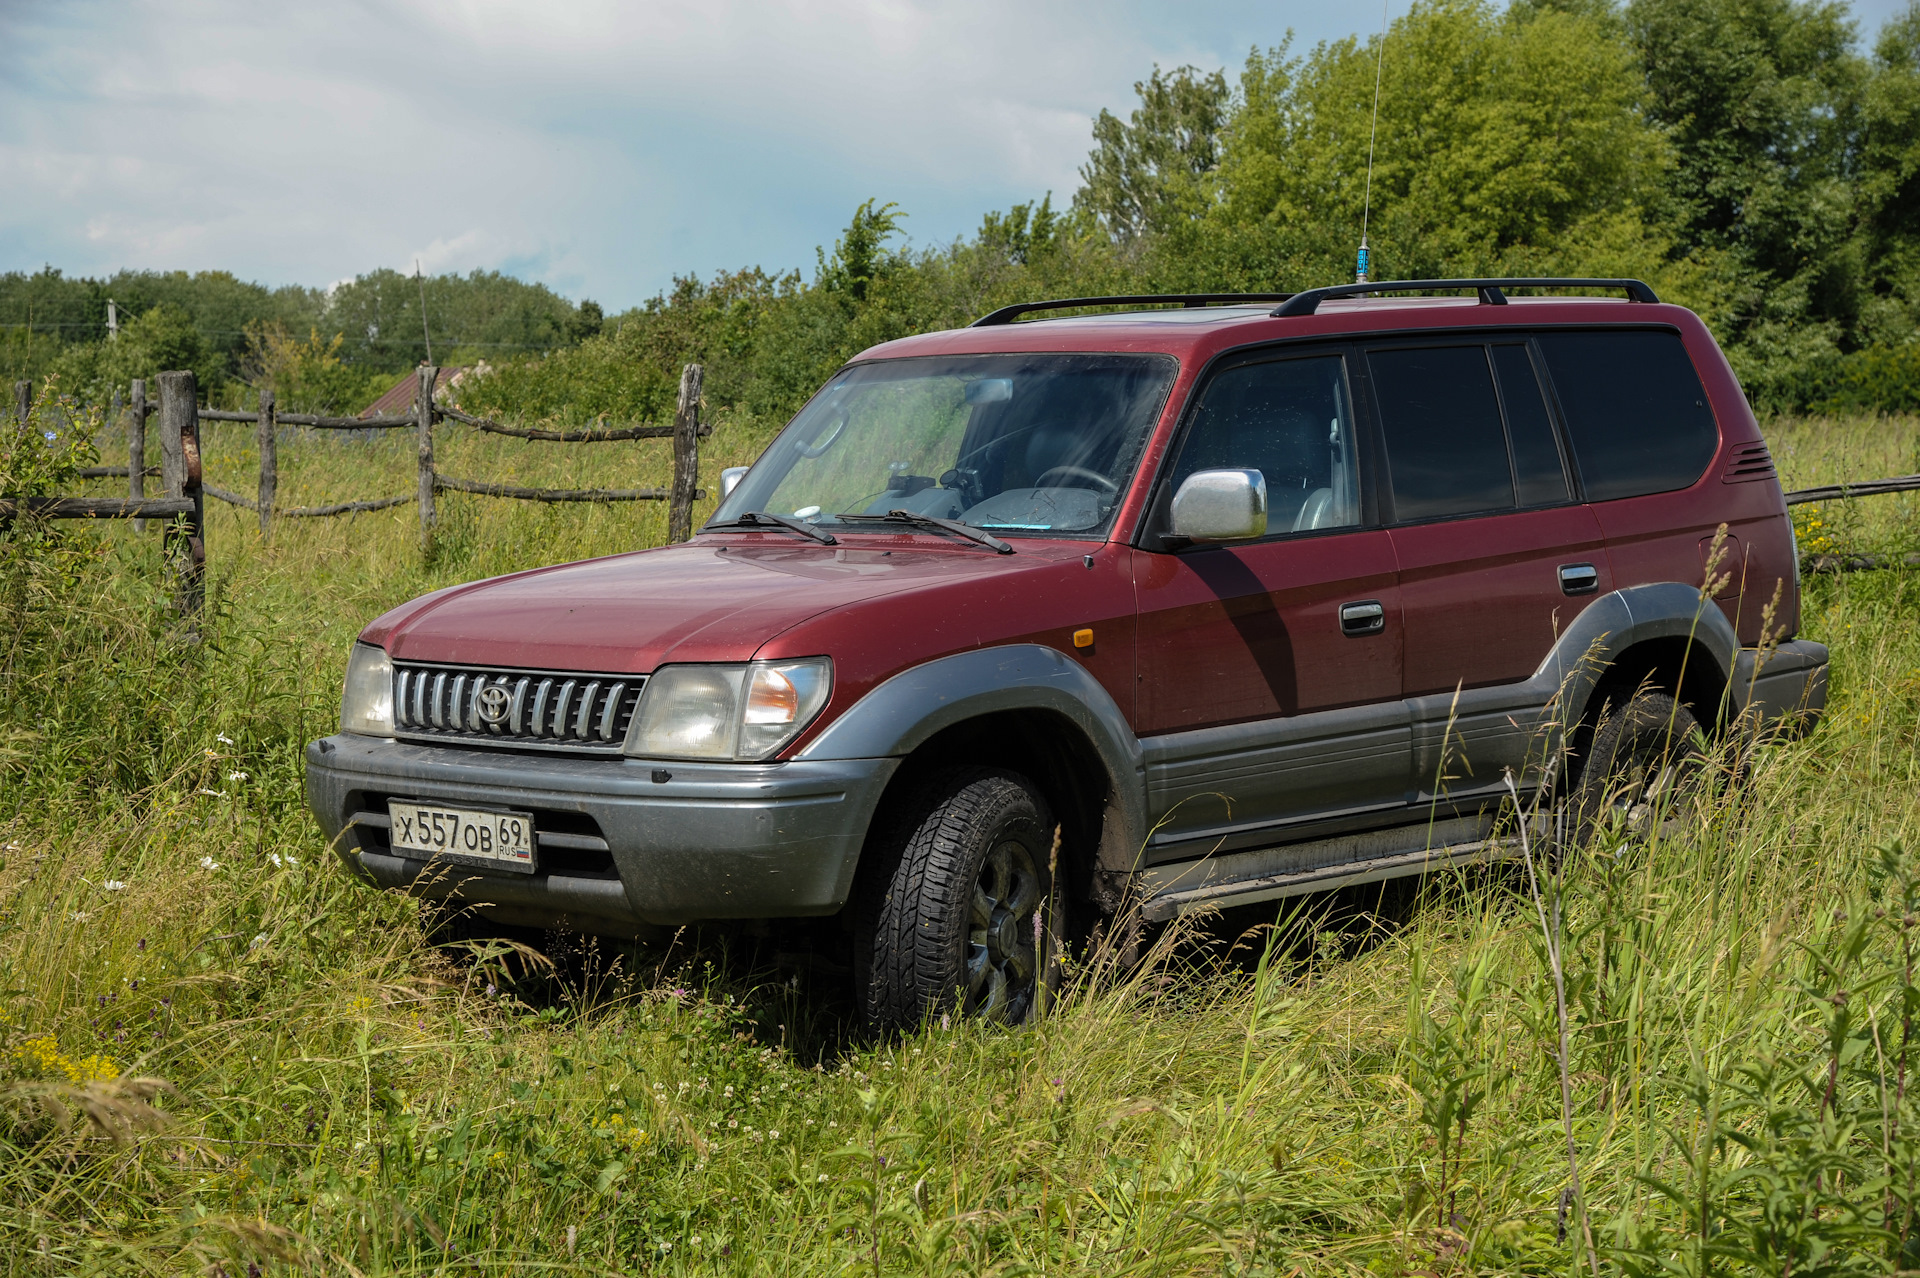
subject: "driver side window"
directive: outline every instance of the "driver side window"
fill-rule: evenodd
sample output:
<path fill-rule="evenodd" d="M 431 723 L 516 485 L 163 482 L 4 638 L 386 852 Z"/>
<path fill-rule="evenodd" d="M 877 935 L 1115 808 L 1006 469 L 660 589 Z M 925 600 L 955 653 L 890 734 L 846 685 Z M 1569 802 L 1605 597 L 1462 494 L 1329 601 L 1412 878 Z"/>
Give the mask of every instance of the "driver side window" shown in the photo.
<path fill-rule="evenodd" d="M 1343 356 L 1333 355 L 1243 365 L 1220 372 L 1208 384 L 1172 471 L 1174 488 L 1196 471 L 1228 468 L 1261 470 L 1267 486 L 1269 532 L 1298 532 L 1358 525 L 1360 518 L 1355 432 Z"/>

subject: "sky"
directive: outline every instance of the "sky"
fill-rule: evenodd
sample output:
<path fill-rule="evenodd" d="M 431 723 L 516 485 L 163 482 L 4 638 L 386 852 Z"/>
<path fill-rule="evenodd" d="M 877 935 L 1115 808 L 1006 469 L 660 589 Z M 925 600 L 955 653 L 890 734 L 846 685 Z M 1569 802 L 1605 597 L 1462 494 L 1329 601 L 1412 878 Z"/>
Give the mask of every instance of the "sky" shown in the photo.
<path fill-rule="evenodd" d="M 914 244 L 939 245 L 975 231 L 984 212 L 1045 195 L 1069 200 L 1100 109 L 1132 109 L 1132 85 L 1158 65 L 1238 69 L 1252 46 L 1272 47 L 1292 29 L 1296 48 L 1380 27 L 1380 0 L 964 0 L 544 0 L 166 0 L 0 0 L 0 271 L 56 266 L 75 276 L 122 269 L 221 269 L 268 284 L 324 285 L 377 268 L 507 272 L 619 311 L 660 291 L 676 276 L 749 266 L 812 271 L 816 246 L 830 246 L 861 200 L 898 201 Z M 1856 0 L 1854 10 L 1867 36 L 1904 0 Z"/>

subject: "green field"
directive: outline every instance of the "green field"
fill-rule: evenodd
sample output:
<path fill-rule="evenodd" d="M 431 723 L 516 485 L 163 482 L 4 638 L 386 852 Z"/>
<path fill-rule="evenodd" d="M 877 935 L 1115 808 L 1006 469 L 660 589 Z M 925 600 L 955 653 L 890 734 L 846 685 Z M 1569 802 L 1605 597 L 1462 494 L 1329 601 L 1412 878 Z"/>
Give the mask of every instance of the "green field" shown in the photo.
<path fill-rule="evenodd" d="M 1910 928 L 1920 910 L 1919 578 L 1906 570 L 1809 579 L 1802 633 L 1833 646 L 1833 704 L 1817 734 L 1759 750 L 1745 785 L 1651 846 L 1590 849 L 1543 888 L 1563 906 L 1573 1134 L 1584 1195 L 1570 1199 L 1552 979 L 1524 873 L 1481 873 L 1297 903 L 1281 920 L 1244 911 L 1164 942 L 1145 971 L 1088 971 L 1043 1023 L 1011 1033 L 956 1025 L 876 1044 L 851 1033 L 838 977 L 747 934 L 683 936 L 668 950 L 572 944 L 553 970 L 505 945 L 434 945 L 414 904 L 360 889 L 332 861 L 302 803 L 300 748 L 333 727 L 344 653 L 364 621 L 419 592 L 486 574 L 658 543 L 665 505 L 540 506 L 444 493 L 436 549 L 423 561 L 414 509 L 279 524 L 265 545 L 249 512 L 212 509 L 203 642 L 180 643 L 154 531 L 70 523 L 0 539 L 0 1274 L 492 1273 L 1005 1273 L 1882 1272 L 1920 1267 L 1920 1102 L 1907 1095 L 1920 1005 Z M 632 487 L 667 482 L 664 442 L 561 447 L 447 429 L 438 450 L 446 474 L 527 484 Z M 1768 433 L 1788 487 L 1917 471 L 1920 419 L 1775 420 Z M 410 437 L 295 438 L 282 445 L 282 501 L 301 505 L 405 493 L 414 485 Z M 1920 524 L 1907 497 L 1803 512 L 1803 548 L 1909 552 Z M 252 491 L 251 427 L 210 426 L 208 480 Z M 765 444 L 768 425 L 723 415 L 702 459 L 705 482 Z"/>

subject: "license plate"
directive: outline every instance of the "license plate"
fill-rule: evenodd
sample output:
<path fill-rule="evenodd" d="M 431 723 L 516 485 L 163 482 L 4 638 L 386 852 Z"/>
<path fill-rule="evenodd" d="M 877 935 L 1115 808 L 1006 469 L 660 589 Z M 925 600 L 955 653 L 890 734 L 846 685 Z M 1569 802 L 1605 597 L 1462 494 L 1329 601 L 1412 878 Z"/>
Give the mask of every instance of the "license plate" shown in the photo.
<path fill-rule="evenodd" d="M 395 851 L 440 858 L 457 863 L 528 873 L 534 872 L 535 833 L 530 813 L 488 810 L 432 803 L 392 800 L 388 804 L 391 824 L 390 843 Z"/>

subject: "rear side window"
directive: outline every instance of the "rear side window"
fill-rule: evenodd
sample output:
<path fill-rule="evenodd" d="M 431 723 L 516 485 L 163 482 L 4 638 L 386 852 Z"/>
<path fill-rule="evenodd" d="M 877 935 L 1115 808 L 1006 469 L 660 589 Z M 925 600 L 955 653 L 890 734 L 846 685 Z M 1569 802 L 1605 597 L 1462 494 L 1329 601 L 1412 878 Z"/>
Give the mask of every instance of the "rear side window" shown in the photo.
<path fill-rule="evenodd" d="M 1703 388 L 1678 334 L 1649 329 L 1540 334 L 1537 338 L 1556 390 L 1589 501 L 1607 500 L 1685 488 L 1698 479 L 1718 448 L 1718 429 Z"/>
<path fill-rule="evenodd" d="M 1375 350 L 1369 353 L 1368 361 L 1384 432 L 1396 521 L 1412 521 L 1515 507 L 1516 498 L 1506 436 L 1485 346 Z"/>

